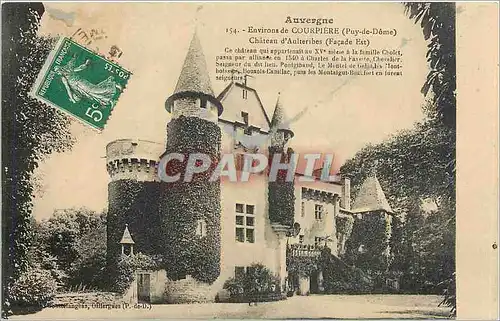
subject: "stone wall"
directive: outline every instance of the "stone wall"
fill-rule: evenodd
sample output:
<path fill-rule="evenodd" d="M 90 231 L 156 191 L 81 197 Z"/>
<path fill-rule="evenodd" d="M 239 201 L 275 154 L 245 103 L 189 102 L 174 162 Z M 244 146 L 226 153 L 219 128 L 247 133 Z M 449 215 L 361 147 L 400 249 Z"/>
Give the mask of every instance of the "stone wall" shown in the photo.
<path fill-rule="evenodd" d="M 71 293 L 57 294 L 53 302 L 52 306 L 58 307 L 75 308 L 104 308 L 107 306 L 116 306 L 121 305 L 125 302 L 122 295 L 116 293 L 108 292 L 90 292 L 86 293 Z"/>
<path fill-rule="evenodd" d="M 215 295 L 214 290 L 212 286 L 206 283 L 200 282 L 194 279 L 188 275 L 185 279 L 174 281 L 167 280 L 165 284 L 165 294 L 166 302 L 171 304 L 194 303 L 215 302 Z"/>

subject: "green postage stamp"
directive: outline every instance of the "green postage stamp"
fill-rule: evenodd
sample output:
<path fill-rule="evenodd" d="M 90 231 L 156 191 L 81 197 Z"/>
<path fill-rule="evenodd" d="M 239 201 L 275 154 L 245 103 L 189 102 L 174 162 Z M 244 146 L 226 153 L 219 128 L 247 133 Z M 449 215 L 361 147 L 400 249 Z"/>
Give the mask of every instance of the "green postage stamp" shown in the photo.
<path fill-rule="evenodd" d="M 83 47 L 69 38 L 62 37 L 49 55 L 31 91 L 31 95 L 36 99 L 61 110 L 98 130 L 102 130 L 111 114 L 112 110 L 126 86 L 131 73 L 120 66 Z"/>

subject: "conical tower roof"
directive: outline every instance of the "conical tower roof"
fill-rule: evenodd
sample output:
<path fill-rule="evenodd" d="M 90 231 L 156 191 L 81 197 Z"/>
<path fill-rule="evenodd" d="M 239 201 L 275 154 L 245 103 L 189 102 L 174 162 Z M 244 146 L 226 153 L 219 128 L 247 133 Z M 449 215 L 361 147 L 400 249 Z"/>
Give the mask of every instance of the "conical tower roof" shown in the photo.
<path fill-rule="evenodd" d="M 195 32 L 192 39 L 179 77 L 173 94 L 166 101 L 165 106 L 167 111 L 171 112 L 175 100 L 188 97 L 195 98 L 200 98 L 205 101 L 208 101 L 217 107 L 219 116 L 222 114 L 223 110 L 222 104 L 220 102 L 215 96 L 212 88 L 204 54 L 196 31 Z"/>
<path fill-rule="evenodd" d="M 194 92 L 206 94 L 214 96 L 203 51 L 196 31 L 195 31 L 188 50 L 174 93 L 175 94 L 183 92 Z"/>
<path fill-rule="evenodd" d="M 132 238 L 128 228 L 128 224 L 127 223 L 122 237 L 120 244 L 135 244 L 135 243 Z"/>
<path fill-rule="evenodd" d="M 393 213 L 393 211 L 389 204 L 376 175 L 375 170 L 372 170 L 372 173 L 366 178 L 361 187 L 358 194 L 353 203 L 352 210 L 357 213 L 367 212 L 374 211 L 383 210 L 389 213 Z"/>
<path fill-rule="evenodd" d="M 281 131 L 285 131 L 289 133 L 292 138 L 294 135 L 293 131 L 290 128 L 290 122 L 286 115 L 285 110 L 280 100 L 280 95 L 278 95 L 278 96 L 275 108 L 271 122 L 271 129 L 274 130 Z"/>

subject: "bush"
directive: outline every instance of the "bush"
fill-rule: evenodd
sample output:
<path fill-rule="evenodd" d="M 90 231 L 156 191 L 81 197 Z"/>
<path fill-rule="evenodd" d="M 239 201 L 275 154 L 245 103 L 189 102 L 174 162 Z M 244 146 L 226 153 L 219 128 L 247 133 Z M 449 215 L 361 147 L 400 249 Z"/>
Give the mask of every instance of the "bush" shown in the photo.
<path fill-rule="evenodd" d="M 95 289 L 100 289 L 104 288 L 104 282 L 106 263 L 106 227 L 102 225 L 89 233 L 84 235 L 76 241 L 75 247 L 78 254 L 77 258 L 72 262 L 69 271 L 70 279 L 68 283 L 70 286 L 81 285 Z"/>
<path fill-rule="evenodd" d="M 252 264 L 247 270 L 245 276 L 240 279 L 230 278 L 224 284 L 223 289 L 227 290 L 230 294 L 229 302 L 253 302 L 274 301 L 283 299 L 283 296 L 281 295 L 280 282 L 279 278 L 273 274 L 270 270 L 261 264 Z"/>
<path fill-rule="evenodd" d="M 243 279 L 243 285 L 244 293 L 248 294 L 255 293 L 280 293 L 280 281 L 278 277 L 273 274 L 270 270 L 261 264 L 253 264 L 247 269 L 247 273 Z"/>
<path fill-rule="evenodd" d="M 57 289 L 57 285 L 56 281 L 52 276 L 50 271 L 42 269 L 38 266 L 28 268 L 24 273 L 23 272 L 20 276 L 14 283 L 11 289 L 12 306 L 23 307 L 30 308 L 28 307 L 42 308 L 48 306 L 54 297 Z"/>
<path fill-rule="evenodd" d="M 226 280 L 223 286 L 223 289 L 228 290 L 231 296 L 243 294 L 244 290 L 243 286 L 243 280 L 239 279 L 231 278 L 227 280 Z"/>

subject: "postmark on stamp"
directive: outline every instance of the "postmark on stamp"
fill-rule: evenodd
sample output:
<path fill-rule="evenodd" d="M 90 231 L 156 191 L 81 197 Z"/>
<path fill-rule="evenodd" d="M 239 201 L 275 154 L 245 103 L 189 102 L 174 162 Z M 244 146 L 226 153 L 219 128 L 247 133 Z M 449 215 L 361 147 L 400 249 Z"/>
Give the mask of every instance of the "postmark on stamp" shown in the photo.
<path fill-rule="evenodd" d="M 69 38 L 62 37 L 49 55 L 31 90 L 31 95 L 36 99 L 60 110 L 98 130 L 102 130 L 110 116 L 113 109 L 126 86 L 131 73 L 115 63 L 104 58 L 80 45 Z"/>

